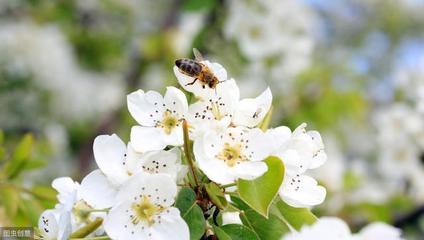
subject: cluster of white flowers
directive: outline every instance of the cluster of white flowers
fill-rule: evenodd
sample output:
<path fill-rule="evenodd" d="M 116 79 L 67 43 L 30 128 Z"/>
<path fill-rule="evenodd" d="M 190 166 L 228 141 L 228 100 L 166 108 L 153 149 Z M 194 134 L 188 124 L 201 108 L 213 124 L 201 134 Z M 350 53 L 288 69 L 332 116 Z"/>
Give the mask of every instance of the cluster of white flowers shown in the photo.
<path fill-rule="evenodd" d="M 363 228 L 360 232 L 356 234 L 352 234 L 347 224 L 343 220 L 333 217 L 321 217 L 315 224 L 311 226 L 305 226 L 300 230 L 302 231 L 286 235 L 282 240 L 369 240 L 373 239 L 396 240 L 402 240 L 401 234 L 400 230 L 384 223 L 378 222 L 373 223 Z"/>
<path fill-rule="evenodd" d="M 276 0 L 256 1 L 228 1 L 228 16 L 225 23 L 224 33 L 227 38 L 235 40 L 241 51 L 244 56 L 249 59 L 251 65 L 247 69 L 262 70 L 261 75 L 266 76 L 272 82 L 273 86 L 286 90 L 290 84 L 288 84 L 290 79 L 309 66 L 314 48 L 315 42 L 313 30 L 318 22 L 313 10 L 303 1 L 280 1 Z M 245 77 L 248 81 L 252 73 L 248 72 Z M 252 78 L 250 83 L 254 84 L 256 79 Z"/>
<path fill-rule="evenodd" d="M 209 179 L 219 184 L 233 184 L 239 179 L 252 180 L 264 174 L 268 169 L 263 159 L 272 155 L 280 157 L 285 165 L 285 177 L 278 193 L 286 203 L 295 207 L 309 207 L 322 203 L 327 191 L 311 177 L 305 175 L 306 171 L 321 166 L 326 160 L 323 142 L 318 132 L 305 130 L 306 124 L 302 124 L 292 132 L 289 128 L 284 126 L 264 131 L 258 127 L 266 117 L 271 107 L 272 101 L 271 91 L 267 89 L 256 98 L 240 99 L 238 87 L 234 79 L 228 79 L 226 71 L 220 64 L 203 61 L 220 81 L 215 90 L 206 86 L 199 80 L 190 85 L 194 78 L 186 76 L 175 65 L 174 72 L 181 86 L 196 97 L 194 103 L 189 104 L 184 92 L 174 87 L 168 87 L 163 97 L 159 92 L 139 90 L 127 95 L 127 104 L 130 113 L 139 125 L 132 127 L 130 141 L 127 145 L 116 135 L 101 135 L 96 138 L 93 145 L 94 157 L 99 169 L 94 170 L 83 179 L 80 185 L 67 178 L 55 180 L 53 185 L 59 192 L 59 204 L 55 209 L 44 212 L 39 221 L 43 236 L 65 238 L 81 224 L 93 221 L 96 217 L 104 218 L 103 225 L 94 234 L 102 234 L 104 230 L 108 236 L 114 239 L 189 239 L 189 231 L 186 223 L 180 216 L 179 210 L 173 206 L 177 192 L 177 183 L 183 183 L 187 172 L 187 167 L 181 163 L 181 149 L 184 143 L 183 124 L 187 121 L 189 137 L 193 142 L 193 151 L 196 165 Z"/>
<path fill-rule="evenodd" d="M 39 26 L 30 22 L 22 21 L 18 22 L 3 22 L 0 26 L 0 61 L 5 64 L 5 71 L 23 78 L 28 77 L 33 79 L 36 87 L 49 92 L 54 100 L 50 102 L 52 111 L 56 116 L 68 121 L 91 118 L 99 114 L 103 114 L 111 111 L 117 109 L 121 102 L 124 91 L 123 83 L 119 82 L 117 74 L 100 74 L 88 71 L 80 67 L 78 64 L 70 44 L 64 35 L 57 26 L 51 25 Z M 32 109 L 24 109 L 29 111 Z"/>

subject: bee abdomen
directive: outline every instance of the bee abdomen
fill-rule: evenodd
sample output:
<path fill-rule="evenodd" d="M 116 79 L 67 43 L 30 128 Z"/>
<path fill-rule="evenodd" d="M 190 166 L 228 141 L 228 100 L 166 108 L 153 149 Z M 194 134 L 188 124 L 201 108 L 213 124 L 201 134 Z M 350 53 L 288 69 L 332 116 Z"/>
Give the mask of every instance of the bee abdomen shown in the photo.
<path fill-rule="evenodd" d="M 200 64 L 193 60 L 189 59 L 179 59 L 175 61 L 175 65 L 182 71 L 188 75 L 193 76 L 197 75 L 201 72 L 202 68 L 202 67 Z"/>

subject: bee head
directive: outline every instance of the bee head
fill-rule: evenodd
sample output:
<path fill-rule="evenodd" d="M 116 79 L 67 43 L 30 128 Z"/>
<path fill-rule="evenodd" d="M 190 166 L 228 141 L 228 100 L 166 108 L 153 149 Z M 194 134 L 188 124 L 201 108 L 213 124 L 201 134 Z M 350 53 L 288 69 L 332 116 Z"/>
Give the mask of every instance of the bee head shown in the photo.
<path fill-rule="evenodd" d="M 179 68 L 180 68 L 183 62 L 183 59 L 178 59 L 175 61 L 175 65 Z"/>

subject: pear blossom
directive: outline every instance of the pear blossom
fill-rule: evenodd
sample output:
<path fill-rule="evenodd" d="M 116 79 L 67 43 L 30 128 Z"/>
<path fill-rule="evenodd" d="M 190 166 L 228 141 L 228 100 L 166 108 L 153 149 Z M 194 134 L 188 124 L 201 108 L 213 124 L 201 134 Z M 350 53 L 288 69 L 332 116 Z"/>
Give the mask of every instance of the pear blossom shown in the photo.
<path fill-rule="evenodd" d="M 177 146 L 181 146 L 183 143 L 182 121 L 186 115 L 188 110 L 188 105 L 186 97 L 182 91 L 174 87 L 168 87 L 164 97 L 154 91 L 143 92 L 143 90 L 139 90 L 128 95 L 127 98 L 128 109 L 133 118 L 141 125 L 135 126 L 131 129 L 131 141 L 135 150 L 139 152 L 144 152 L 154 150 L 162 150 L 168 145 Z"/>
<path fill-rule="evenodd" d="M 48 209 L 43 212 L 40 216 L 38 224 L 38 230 L 37 234 L 41 239 L 52 240 L 67 240 L 71 233 L 72 229 L 71 220 L 71 216 L 69 211 L 62 211 L 55 209 Z"/>
<path fill-rule="evenodd" d="M 268 88 L 255 98 L 240 99 L 240 92 L 238 87 L 234 80 L 231 79 L 226 82 L 225 88 L 217 89 L 216 93 L 208 96 L 194 103 L 189 106 L 189 113 L 187 118 L 191 128 L 191 135 L 194 139 L 208 131 L 213 130 L 218 132 L 222 132 L 229 126 L 243 126 L 251 128 L 257 126 L 264 118 L 270 109 L 272 101 L 272 95 L 270 89 Z"/>
<path fill-rule="evenodd" d="M 66 211 L 70 211 L 78 200 L 78 191 L 80 187 L 79 183 L 78 183 L 74 181 L 69 177 L 61 177 L 53 180 L 52 185 L 52 186 L 58 193 L 57 197 L 59 202 L 60 203 L 56 204 L 55 208 L 60 209 L 62 209 Z"/>
<path fill-rule="evenodd" d="M 187 225 L 182 218 L 178 209 L 172 206 L 177 193 L 177 185 L 169 175 L 163 174 L 152 174 L 140 173 L 131 177 L 119 191 L 117 194 L 117 204 L 112 207 L 107 216 L 104 223 L 105 232 L 113 239 L 168 239 L 185 240 L 189 239 L 189 230 Z"/>
<path fill-rule="evenodd" d="M 175 180 L 177 179 L 177 175 L 182 168 L 180 163 L 181 159 L 179 150 L 175 148 L 169 151 L 153 151 L 142 154 L 134 151 L 131 142 L 127 146 L 116 134 L 111 135 L 101 135 L 96 138 L 93 145 L 94 156 L 99 169 L 95 170 L 90 173 L 82 180 L 79 195 L 83 199 L 91 206 L 95 208 L 106 208 L 111 207 L 114 203 L 116 194 L 121 186 L 133 175 L 141 172 L 154 173 L 165 173 Z"/>
<path fill-rule="evenodd" d="M 270 153 L 272 149 L 268 135 L 257 128 L 251 129 L 239 126 L 227 128 L 225 132 L 221 133 L 210 131 L 206 133 L 200 138 L 195 141 L 193 150 L 200 169 L 213 181 L 222 184 L 232 183 L 240 178 L 250 180 L 260 176 L 267 171 L 267 166 L 263 161 Z"/>
<path fill-rule="evenodd" d="M 316 131 L 311 131 L 305 132 L 306 124 L 302 124 L 292 132 L 289 128 L 284 126 L 268 130 L 268 132 L 273 138 L 274 150 L 273 154 L 279 157 L 284 162 L 285 168 L 285 176 L 279 192 L 280 197 L 288 204 L 294 207 L 307 207 L 316 205 L 323 202 L 326 194 L 326 189 L 318 184 L 315 179 L 304 174 L 309 169 L 313 169 L 319 167 L 325 162 L 327 157 L 324 151 L 324 146 L 320 134 Z"/>
<path fill-rule="evenodd" d="M 338 218 L 334 217 L 322 217 L 315 223 L 311 226 L 306 225 L 302 227 L 300 231 L 291 233 L 284 236 L 281 240 L 368 240 L 372 239 L 397 240 L 402 240 L 401 234 L 400 230 L 384 223 L 378 222 L 372 223 L 363 228 L 360 232 L 356 234 L 352 234 L 347 224 L 342 220 Z"/>

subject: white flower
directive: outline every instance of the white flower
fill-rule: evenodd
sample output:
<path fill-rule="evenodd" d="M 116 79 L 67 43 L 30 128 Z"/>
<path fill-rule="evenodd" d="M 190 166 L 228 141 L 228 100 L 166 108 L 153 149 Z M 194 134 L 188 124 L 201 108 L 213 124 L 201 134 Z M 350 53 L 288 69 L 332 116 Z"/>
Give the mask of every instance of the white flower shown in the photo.
<path fill-rule="evenodd" d="M 250 180 L 260 176 L 267 171 L 267 167 L 263 160 L 268 156 L 272 149 L 269 137 L 258 128 L 251 129 L 243 127 L 232 127 L 227 129 L 224 133 L 219 133 L 212 131 L 205 133 L 204 136 L 198 139 L 194 143 L 194 153 L 199 167 L 212 181 L 223 184 L 231 183 L 240 178 Z"/>
<path fill-rule="evenodd" d="M 189 239 L 189 230 L 187 225 L 181 217 L 178 209 L 172 206 L 177 193 L 177 187 L 175 182 L 168 175 L 162 174 L 146 174 L 142 173 L 133 176 L 121 189 L 117 195 L 117 203 L 109 212 L 104 224 L 105 232 L 113 239 L 153 239 L 162 240 L 169 239 L 184 240 Z"/>
<path fill-rule="evenodd" d="M 78 191 L 80 186 L 79 184 L 68 177 L 61 177 L 53 180 L 52 185 L 52 186 L 58 193 L 57 197 L 59 202 L 56 206 L 56 209 L 62 209 L 66 211 L 70 211 L 78 200 Z"/>
<path fill-rule="evenodd" d="M 261 122 L 270 109 L 272 101 L 272 95 L 270 89 L 268 88 L 260 95 L 255 98 L 249 98 L 240 100 L 239 88 L 233 79 L 226 81 L 226 87 L 202 100 L 200 100 L 189 106 L 189 113 L 188 118 L 191 129 L 191 136 L 194 140 L 208 131 L 223 132 L 229 125 L 236 126 L 255 127 Z"/>
<path fill-rule="evenodd" d="M 39 232 L 41 238 L 49 240 L 64 240 L 68 239 L 70 235 L 72 230 L 71 221 L 71 216 L 69 211 L 62 211 L 55 209 L 50 209 L 44 211 L 40 216 L 38 224 Z"/>
<path fill-rule="evenodd" d="M 139 90 L 128 95 L 127 98 L 128 109 L 132 116 L 141 126 L 134 126 L 131 131 L 131 141 L 135 150 L 139 152 L 144 152 L 152 150 L 159 150 L 164 149 L 167 145 L 178 146 L 183 145 L 183 139 L 182 120 L 185 116 L 188 110 L 188 105 L 187 100 L 183 92 L 174 87 L 168 87 L 164 97 L 154 91 L 150 91 L 146 92 Z"/>
<path fill-rule="evenodd" d="M 179 149 L 175 148 L 169 151 L 153 151 L 143 154 L 135 152 L 130 142 L 127 147 L 122 140 L 116 135 L 112 135 L 101 135 L 96 138 L 93 145 L 94 156 L 99 169 L 95 170 L 89 174 L 82 180 L 79 195 L 83 199 L 92 207 L 97 208 L 107 208 L 112 206 L 115 201 L 115 197 L 117 192 L 124 182 L 128 180 L 130 176 L 140 172 L 157 173 L 167 173 L 172 179 L 176 179 L 178 173 L 181 169 Z"/>
<path fill-rule="evenodd" d="M 402 240 L 401 234 L 402 234 L 401 230 L 384 223 L 380 222 L 375 222 L 368 225 L 362 229 L 361 230 L 354 238 L 356 240 L 372 240 L 376 239 L 393 240 Z"/>
<path fill-rule="evenodd" d="M 401 231 L 389 225 L 379 222 L 372 223 L 365 227 L 357 234 L 352 234 L 347 224 L 342 220 L 338 218 L 334 217 L 322 217 L 315 223 L 311 226 L 305 225 L 299 232 L 295 232 L 287 235 L 282 238 L 282 240 L 378 240 L 382 239 L 387 240 L 402 240 Z"/>
<path fill-rule="evenodd" d="M 227 80 L 227 72 L 223 66 L 217 63 L 212 63 L 206 60 L 200 62 L 205 65 L 209 68 L 209 69 L 217 78 L 220 83 L 218 83 L 215 89 L 213 89 L 204 84 L 202 81 L 198 80 L 192 84 L 188 84 L 193 82 L 195 78 L 187 75 L 181 72 L 177 66 L 174 66 L 173 70 L 176 77 L 181 86 L 187 91 L 193 93 L 197 98 L 205 100 L 210 96 L 222 91 L 230 84 Z"/>
<path fill-rule="evenodd" d="M 319 167 L 325 162 L 327 157 L 324 151 L 324 146 L 320 134 L 316 131 L 305 131 L 306 124 L 302 124 L 292 132 L 286 127 L 280 127 L 268 130 L 268 133 L 273 136 L 274 154 L 284 161 L 285 169 L 285 175 L 284 180 L 279 192 L 280 197 L 288 204 L 294 207 L 307 207 L 319 204 L 323 202 L 326 194 L 325 188 L 318 185 L 316 180 L 311 177 L 303 174 L 309 169 L 313 169 Z"/>
<path fill-rule="evenodd" d="M 282 240 L 347 240 L 351 239 L 351 233 L 349 228 L 347 224 L 343 221 L 337 218 L 331 217 L 321 217 L 316 223 L 311 226 L 306 225 L 302 227 L 300 231 L 291 233 L 283 237 Z"/>

